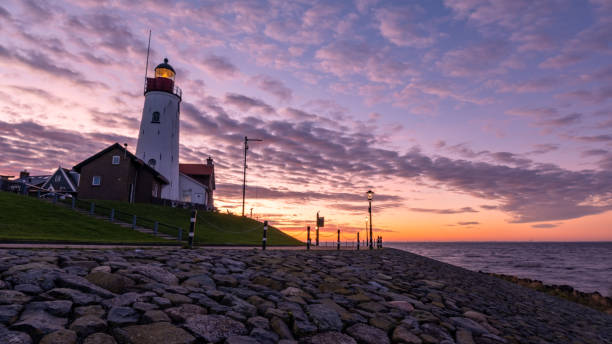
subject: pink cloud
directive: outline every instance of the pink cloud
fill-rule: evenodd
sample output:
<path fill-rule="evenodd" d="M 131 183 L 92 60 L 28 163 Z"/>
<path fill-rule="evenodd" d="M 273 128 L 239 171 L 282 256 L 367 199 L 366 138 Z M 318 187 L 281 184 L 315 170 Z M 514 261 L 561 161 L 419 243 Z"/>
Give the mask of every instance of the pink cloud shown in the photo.
<path fill-rule="evenodd" d="M 381 8 L 376 11 L 376 17 L 379 23 L 379 30 L 382 36 L 398 46 L 407 46 L 419 48 L 427 47 L 435 42 L 433 30 L 428 24 L 421 22 L 419 17 L 423 15 L 425 11 L 420 7 L 415 5 L 413 6 L 408 6 L 392 8 Z"/>
<path fill-rule="evenodd" d="M 541 77 L 543 78 L 533 79 L 529 80 L 511 84 L 507 83 L 502 84 L 499 89 L 500 92 L 519 93 L 547 92 L 559 86 L 561 81 L 556 77 Z"/>
<path fill-rule="evenodd" d="M 405 77 L 416 73 L 414 68 L 407 62 L 394 59 L 383 51 L 377 51 L 365 43 L 344 41 L 337 41 L 323 47 L 316 51 L 315 56 L 319 62 L 321 69 L 327 72 L 340 76 L 348 76 L 354 74 L 365 75 L 370 81 L 380 82 L 394 85 L 404 83 Z"/>
<path fill-rule="evenodd" d="M 436 64 L 445 74 L 452 76 L 475 76 L 487 73 L 496 68 L 503 59 L 509 55 L 510 49 L 507 43 L 500 41 L 487 41 L 464 48 L 453 50 L 446 53 Z"/>
<path fill-rule="evenodd" d="M 292 97 L 292 91 L 281 81 L 262 74 L 251 77 L 250 82 L 254 83 L 257 87 L 275 96 L 280 100 L 285 101 L 290 101 Z"/>
<path fill-rule="evenodd" d="M 205 70 L 211 74 L 221 78 L 232 78 L 238 76 L 240 73 L 238 69 L 228 58 L 221 56 L 213 55 L 209 55 L 202 60 L 202 65 Z"/>

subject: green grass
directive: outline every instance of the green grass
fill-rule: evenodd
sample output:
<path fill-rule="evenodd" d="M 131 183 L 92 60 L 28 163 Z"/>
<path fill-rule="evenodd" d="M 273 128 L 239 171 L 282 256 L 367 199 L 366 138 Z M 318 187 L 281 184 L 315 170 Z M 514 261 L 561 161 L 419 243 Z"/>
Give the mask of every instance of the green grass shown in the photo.
<path fill-rule="evenodd" d="M 207 212 L 200 210 L 196 221 L 195 244 L 230 245 L 261 245 L 263 228 L 263 223 L 249 218 L 227 214 L 211 212 Z M 183 229 L 183 238 L 186 239 L 189 227 L 191 209 L 175 208 L 141 203 L 131 204 L 123 202 L 98 200 L 94 203 L 124 212 L 157 221 Z M 269 226 L 267 236 L 267 245 L 303 245 L 300 241 L 286 234 L 274 227 Z M 165 231 L 161 226 L 159 231 Z"/>
<path fill-rule="evenodd" d="M 79 213 L 61 205 L 54 205 L 49 202 L 7 192 L 0 192 L 0 240 L 11 241 L 29 241 L 90 243 L 168 243 L 169 241 L 145 234 Z"/>

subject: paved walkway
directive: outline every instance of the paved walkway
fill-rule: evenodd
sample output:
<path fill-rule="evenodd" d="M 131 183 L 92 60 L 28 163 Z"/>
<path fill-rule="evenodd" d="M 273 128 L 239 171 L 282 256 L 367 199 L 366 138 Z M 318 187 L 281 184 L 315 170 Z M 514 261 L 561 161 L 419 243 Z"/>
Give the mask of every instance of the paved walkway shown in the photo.
<path fill-rule="evenodd" d="M 25 249 L 29 248 L 34 249 L 158 249 L 162 248 L 173 249 L 179 248 L 183 244 L 169 245 L 131 245 L 97 244 L 66 244 L 44 243 L 0 243 L 0 248 L 9 249 Z M 254 249 L 260 250 L 261 246 L 196 246 L 196 248 L 213 249 L 241 249 L 245 250 Z M 268 246 L 266 250 L 306 250 L 306 246 Z M 335 251 L 336 247 L 321 247 L 312 247 L 312 250 L 322 250 Z M 355 250 L 355 247 L 342 247 L 341 250 Z"/>

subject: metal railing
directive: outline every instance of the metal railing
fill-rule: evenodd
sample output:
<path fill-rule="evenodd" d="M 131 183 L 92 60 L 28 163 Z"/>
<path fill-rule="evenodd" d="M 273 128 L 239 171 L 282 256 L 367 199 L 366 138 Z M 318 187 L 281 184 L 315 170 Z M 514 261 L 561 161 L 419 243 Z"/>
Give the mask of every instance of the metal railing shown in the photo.
<path fill-rule="evenodd" d="M 182 228 L 163 223 L 155 220 L 139 216 L 110 207 L 98 204 L 93 201 L 87 201 L 79 199 L 72 197 L 74 198 L 56 199 L 51 200 L 55 203 L 58 201 L 68 205 L 74 209 L 79 209 L 87 212 L 91 215 L 95 215 L 107 218 L 110 222 L 117 222 L 131 225 L 131 229 L 142 228 L 152 230 L 154 235 L 164 234 L 175 238 L 179 241 L 183 241 L 183 232 Z"/>

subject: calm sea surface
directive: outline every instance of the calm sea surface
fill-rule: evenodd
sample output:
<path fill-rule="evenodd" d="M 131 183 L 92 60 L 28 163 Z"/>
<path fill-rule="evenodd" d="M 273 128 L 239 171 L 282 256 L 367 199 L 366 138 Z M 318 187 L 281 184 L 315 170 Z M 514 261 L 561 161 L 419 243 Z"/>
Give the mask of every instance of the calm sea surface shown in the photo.
<path fill-rule="evenodd" d="M 583 292 L 590 292 L 597 291 L 603 295 L 612 297 L 612 242 L 580 243 L 547 243 L 532 242 L 510 243 L 487 243 L 483 242 L 473 243 L 438 243 L 434 242 L 414 243 L 389 243 L 384 246 L 400 249 L 475 271 L 492 272 L 539 280 L 546 284 L 569 285 Z"/>

